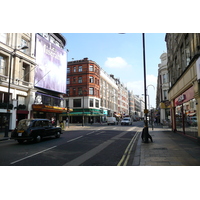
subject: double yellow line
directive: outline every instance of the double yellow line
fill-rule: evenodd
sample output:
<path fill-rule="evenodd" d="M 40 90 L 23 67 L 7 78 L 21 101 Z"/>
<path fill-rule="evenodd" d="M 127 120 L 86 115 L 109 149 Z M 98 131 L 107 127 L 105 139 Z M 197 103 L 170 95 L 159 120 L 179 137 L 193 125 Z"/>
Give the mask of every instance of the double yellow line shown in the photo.
<path fill-rule="evenodd" d="M 138 131 L 137 131 L 131 140 L 124 153 L 120 161 L 117 165 L 118 166 L 126 166 L 128 162 L 132 149 L 135 142 L 140 132 Z"/>

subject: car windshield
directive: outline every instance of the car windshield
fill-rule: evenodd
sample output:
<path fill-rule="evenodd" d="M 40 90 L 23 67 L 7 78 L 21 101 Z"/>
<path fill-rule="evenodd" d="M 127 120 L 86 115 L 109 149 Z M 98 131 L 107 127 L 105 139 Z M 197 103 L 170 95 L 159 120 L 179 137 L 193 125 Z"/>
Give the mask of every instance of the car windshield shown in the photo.
<path fill-rule="evenodd" d="M 23 129 L 23 130 L 28 128 L 30 125 L 32 121 L 33 120 L 20 120 L 18 124 L 17 129 Z"/>

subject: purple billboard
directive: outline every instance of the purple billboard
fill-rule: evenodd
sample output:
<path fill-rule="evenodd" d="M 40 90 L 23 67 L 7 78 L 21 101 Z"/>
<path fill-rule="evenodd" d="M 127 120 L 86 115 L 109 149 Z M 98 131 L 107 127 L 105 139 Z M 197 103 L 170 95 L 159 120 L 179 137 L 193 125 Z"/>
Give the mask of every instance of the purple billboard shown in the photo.
<path fill-rule="evenodd" d="M 37 35 L 36 42 L 36 63 L 37 65 L 35 69 L 35 75 L 34 84 L 37 88 L 38 87 L 58 92 L 62 93 L 66 93 L 66 80 L 67 74 L 66 70 L 67 66 L 67 56 L 65 50 L 62 49 L 39 35 Z"/>

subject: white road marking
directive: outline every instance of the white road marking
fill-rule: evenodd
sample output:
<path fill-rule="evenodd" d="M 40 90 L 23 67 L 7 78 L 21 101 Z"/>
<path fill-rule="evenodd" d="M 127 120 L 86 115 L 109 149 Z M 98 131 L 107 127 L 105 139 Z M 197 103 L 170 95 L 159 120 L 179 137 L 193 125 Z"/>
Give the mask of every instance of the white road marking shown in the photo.
<path fill-rule="evenodd" d="M 72 141 L 76 140 L 84 136 L 79 136 L 79 137 L 72 139 L 66 142 L 68 143 Z"/>
<path fill-rule="evenodd" d="M 54 148 L 58 146 L 54 146 L 50 148 L 44 150 L 31 155 L 18 160 L 10 163 L 10 164 L 14 164 L 21 161 L 34 156 L 49 150 Z"/>

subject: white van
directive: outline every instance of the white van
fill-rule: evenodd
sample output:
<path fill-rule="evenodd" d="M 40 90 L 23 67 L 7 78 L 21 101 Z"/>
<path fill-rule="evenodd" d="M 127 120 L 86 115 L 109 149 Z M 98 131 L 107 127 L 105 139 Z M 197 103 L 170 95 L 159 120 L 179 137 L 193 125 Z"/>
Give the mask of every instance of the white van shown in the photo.
<path fill-rule="evenodd" d="M 118 124 L 118 123 L 115 117 L 107 117 L 107 125 L 114 124 L 112 125 Z"/>
<path fill-rule="evenodd" d="M 122 125 L 132 125 L 132 119 L 130 117 L 126 117 L 122 119 L 121 124 Z"/>

